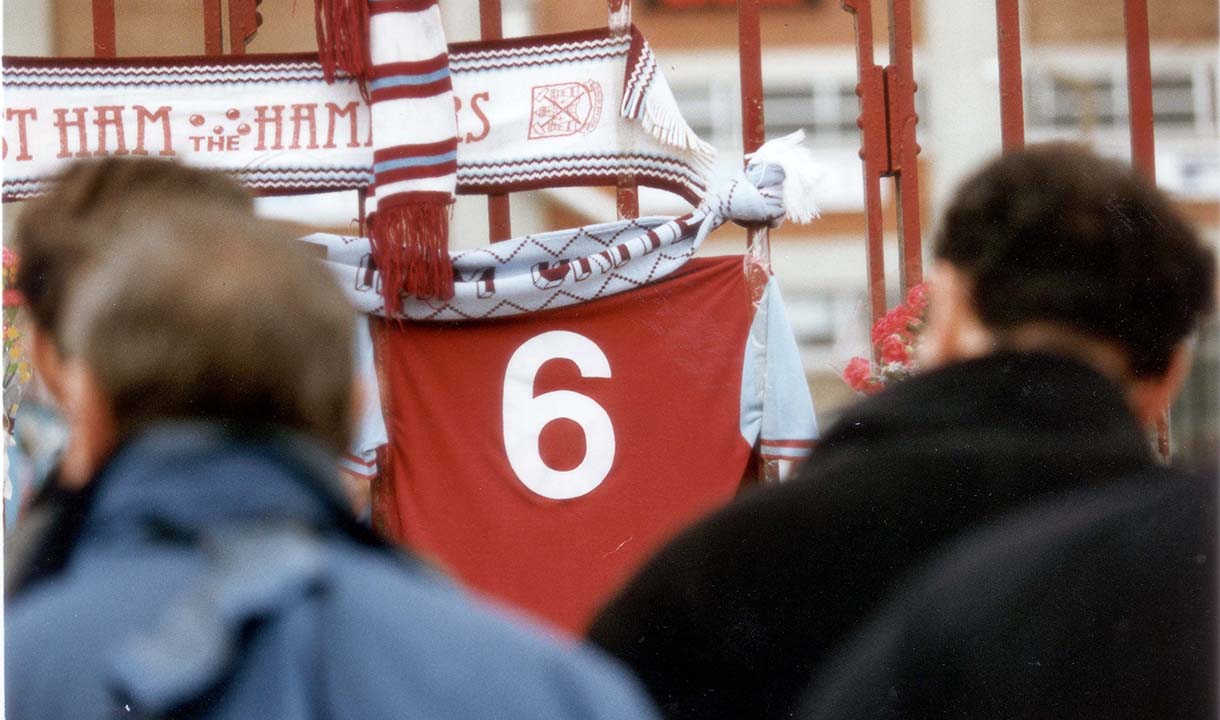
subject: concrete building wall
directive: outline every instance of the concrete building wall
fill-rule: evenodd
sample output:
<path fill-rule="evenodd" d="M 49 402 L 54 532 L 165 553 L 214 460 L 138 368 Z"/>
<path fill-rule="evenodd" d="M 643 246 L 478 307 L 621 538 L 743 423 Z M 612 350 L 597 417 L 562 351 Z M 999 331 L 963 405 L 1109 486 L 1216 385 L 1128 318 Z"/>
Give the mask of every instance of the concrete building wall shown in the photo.
<path fill-rule="evenodd" d="M 1023 3 L 1025 13 L 1027 42 L 1038 44 L 1091 44 L 1101 42 L 1122 43 L 1124 36 L 1123 3 L 1116 1 L 1083 3 L 1058 0 L 1029 0 Z M 1182 43 L 1216 42 L 1220 25 L 1220 4 L 1213 0 L 1147 0 L 1151 38 L 1155 42 Z"/>
<path fill-rule="evenodd" d="M 633 5 L 633 19 L 656 48 L 696 48 L 735 47 L 737 40 L 736 12 L 732 9 L 718 8 L 691 10 L 668 9 L 646 0 L 637 0 Z M 762 34 L 764 45 L 769 48 L 792 46 L 851 45 L 854 41 L 853 16 L 842 9 L 839 0 L 821 0 L 796 8 L 764 8 L 762 12 Z M 605 25 L 607 20 L 606 4 L 597 0 L 534 0 L 537 32 L 556 32 Z M 885 37 L 887 6 L 883 0 L 873 6 L 874 23 L 881 39 Z"/>
<path fill-rule="evenodd" d="M 50 5 L 40 2 L 10 2 L 4 2 L 3 23 L 3 39 L 4 53 L 12 55 L 33 55 L 38 56 L 51 54 L 53 49 L 52 16 Z"/>

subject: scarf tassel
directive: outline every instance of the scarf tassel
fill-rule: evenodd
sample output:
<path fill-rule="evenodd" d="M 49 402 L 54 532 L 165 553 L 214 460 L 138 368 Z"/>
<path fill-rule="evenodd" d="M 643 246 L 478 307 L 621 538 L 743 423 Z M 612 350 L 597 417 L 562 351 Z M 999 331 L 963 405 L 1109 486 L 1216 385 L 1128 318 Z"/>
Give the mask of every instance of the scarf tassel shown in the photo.
<path fill-rule="evenodd" d="M 387 315 L 399 314 L 403 292 L 422 298 L 451 299 L 454 293 L 453 265 L 448 252 L 448 229 L 451 200 L 448 196 L 424 199 L 407 195 L 387 207 L 383 202 L 368 220 L 373 257 L 380 275 L 382 296 Z"/>
<path fill-rule="evenodd" d="M 712 173 L 716 151 L 712 146 L 698 136 L 685 120 L 669 85 L 661 73 L 655 56 L 641 32 L 632 24 L 624 91 L 619 113 L 622 117 L 639 121 L 643 129 L 663 144 L 691 153 L 696 170 L 704 177 Z M 623 6 L 630 9 L 629 2 Z"/>
<path fill-rule="evenodd" d="M 362 95 L 368 100 L 366 80 L 370 65 L 370 57 L 368 45 L 369 27 L 368 0 L 315 0 L 315 22 L 320 63 L 327 83 L 333 83 L 337 71 L 343 72 L 357 79 Z"/>

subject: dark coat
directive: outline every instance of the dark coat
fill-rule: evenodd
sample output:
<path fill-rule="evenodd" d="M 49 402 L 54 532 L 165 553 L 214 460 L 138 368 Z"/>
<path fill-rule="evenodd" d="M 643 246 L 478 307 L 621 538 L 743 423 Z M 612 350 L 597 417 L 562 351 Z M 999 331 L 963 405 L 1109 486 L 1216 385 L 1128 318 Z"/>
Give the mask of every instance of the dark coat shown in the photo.
<path fill-rule="evenodd" d="M 826 664 L 800 715 L 807 720 L 880 720 L 906 718 L 1026 718 L 1214 720 L 1217 716 L 1216 615 L 1216 482 L 1164 477 L 1153 486 L 1141 481 L 1085 491 L 1007 516 L 993 526 L 968 534 L 895 592 L 883 611 Z"/>
<path fill-rule="evenodd" d="M 1148 443 L 1116 385 L 1073 360 L 1043 355 L 999 354 L 937 370 L 896 386 L 851 408 L 826 434 L 799 477 L 783 486 L 758 488 L 686 532 L 659 553 L 594 621 L 589 637 L 634 668 L 669 718 L 790 717 L 801 691 L 825 655 L 870 615 L 898 579 L 942 544 L 976 524 L 1041 497 L 1157 468 Z"/>
<path fill-rule="evenodd" d="M 6 695 L 8 716 L 21 719 L 143 717 L 274 718 L 652 718 L 654 712 L 630 676 L 592 650 L 568 647 L 469 599 L 425 566 L 388 548 L 352 520 L 334 483 L 334 458 L 299 438 L 276 435 L 241 440 L 213 426 L 195 423 L 163 426 L 125 443 L 95 478 L 96 488 L 80 533 L 62 568 L 34 581 L 9 600 L 6 617 Z"/>

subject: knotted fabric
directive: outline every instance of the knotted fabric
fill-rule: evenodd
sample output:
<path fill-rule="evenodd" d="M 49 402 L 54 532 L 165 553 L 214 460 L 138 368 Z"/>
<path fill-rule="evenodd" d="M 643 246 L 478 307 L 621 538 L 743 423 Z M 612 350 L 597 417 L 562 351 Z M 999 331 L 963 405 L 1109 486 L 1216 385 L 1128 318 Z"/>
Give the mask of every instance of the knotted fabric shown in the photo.
<path fill-rule="evenodd" d="M 367 239 L 318 233 L 300 239 L 326 248 L 327 261 L 358 310 L 375 315 L 421 320 L 452 321 L 508 316 L 573 305 L 630 290 L 670 274 L 691 259 L 710 232 L 730 220 L 749 226 L 777 226 L 785 217 L 805 223 L 818 215 L 813 199 L 816 170 L 808 151 L 801 145 L 804 134 L 799 132 L 770 142 L 753 155 L 744 171 L 709 193 L 695 210 L 678 218 L 652 217 L 618 221 L 513 238 L 451 256 L 456 279 L 452 298 L 445 300 L 406 298 L 397 311 L 382 302 L 380 267 L 374 260 L 376 252 Z"/>

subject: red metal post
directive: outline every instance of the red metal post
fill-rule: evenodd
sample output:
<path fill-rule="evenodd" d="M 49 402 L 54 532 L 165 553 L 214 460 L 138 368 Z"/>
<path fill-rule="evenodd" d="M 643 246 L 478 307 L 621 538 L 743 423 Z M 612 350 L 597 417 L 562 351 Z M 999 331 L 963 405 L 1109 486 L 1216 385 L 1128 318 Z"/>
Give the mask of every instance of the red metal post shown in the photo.
<path fill-rule="evenodd" d="M 903 292 L 922 281 L 922 253 L 918 161 L 919 146 L 916 137 L 917 116 L 914 101 L 916 87 L 913 70 L 913 41 L 911 0 L 890 0 L 889 11 L 891 64 L 885 68 L 889 162 L 888 174 L 894 177 L 897 195 L 898 232 L 900 252 L 900 267 Z"/>
<path fill-rule="evenodd" d="M 1019 149 L 1024 146 L 1024 122 L 1022 66 L 1020 32 L 1019 0 L 996 0 L 998 56 L 999 60 L 1001 119 L 1002 147 L 1005 151 Z"/>
<path fill-rule="evenodd" d="M 761 51 L 761 25 L 759 0 L 737 0 L 739 41 L 739 73 L 741 92 L 743 155 L 755 152 L 765 141 L 765 122 Z M 763 265 L 748 264 L 754 302 L 760 302 L 770 268 L 769 230 L 765 227 L 747 229 L 747 247 L 751 257 Z M 758 479 L 763 482 L 777 482 L 780 478 L 778 462 L 765 460 L 760 456 L 758 460 Z"/>
<path fill-rule="evenodd" d="M 619 175 L 616 191 L 616 204 L 617 214 L 619 219 L 637 218 L 639 216 L 638 187 L 634 175 Z"/>
<path fill-rule="evenodd" d="M 204 0 L 203 4 L 204 38 L 204 51 L 206 55 L 215 56 L 223 54 L 222 8 L 220 0 Z"/>
<path fill-rule="evenodd" d="M 616 203 L 618 219 L 634 218 L 639 217 L 638 184 L 634 175 L 626 174 L 618 176 L 616 191 Z M 620 37 L 630 32 L 631 0 L 608 0 L 609 22 L 611 31 Z"/>
<path fill-rule="evenodd" d="M 858 72 L 857 95 L 860 101 L 860 114 L 856 124 L 861 128 L 862 144 L 859 153 L 863 163 L 866 212 L 868 290 L 871 316 L 875 322 L 886 313 L 884 249 L 880 179 L 887 168 L 888 147 L 885 108 L 885 87 L 882 69 L 874 63 L 871 0 L 842 0 L 842 8 L 854 16 Z"/>
<path fill-rule="evenodd" d="M 488 195 L 489 236 L 492 242 L 508 239 L 512 237 L 509 198 L 507 194 Z M 479 0 L 480 26 L 481 38 L 486 40 L 503 38 L 501 5 L 500 0 Z"/>
<path fill-rule="evenodd" d="M 1128 85 L 1128 100 L 1131 156 L 1133 165 L 1152 183 L 1156 183 L 1154 124 L 1154 110 L 1152 100 L 1152 90 L 1149 25 L 1148 21 L 1147 0 L 1124 0 L 1124 7 Z M 1169 427 L 1169 412 L 1167 408 L 1157 422 L 1157 440 L 1158 450 L 1162 458 L 1169 461 L 1172 449 Z"/>
<path fill-rule="evenodd" d="M 761 58 L 761 34 L 759 0 L 738 0 L 739 52 L 744 152 L 750 153 L 758 149 L 765 140 L 765 126 Z"/>
<path fill-rule="evenodd" d="M 481 37 L 485 40 L 502 38 L 502 12 L 500 0 L 479 0 L 480 24 Z"/>
<path fill-rule="evenodd" d="M 1155 165 L 1154 132 L 1147 0 L 1124 0 L 1128 81 L 1128 95 L 1132 162 L 1152 183 L 1156 180 Z"/>
<path fill-rule="evenodd" d="M 117 53 L 116 33 L 115 0 L 92 0 L 93 47 L 95 57 L 115 57 Z"/>
<path fill-rule="evenodd" d="M 759 0 L 738 0 L 739 59 L 743 134 L 743 149 L 746 154 L 754 152 L 765 142 L 765 123 L 761 52 L 761 25 Z M 768 231 L 765 227 L 747 230 L 747 245 L 759 252 L 762 260 L 769 263 Z"/>
<path fill-rule="evenodd" d="M 368 189 L 364 187 L 357 188 L 357 197 L 358 205 L 356 223 L 357 221 L 357 234 L 362 237 L 366 236 L 366 230 L 367 214 L 366 210 L 368 193 Z"/>
<path fill-rule="evenodd" d="M 260 19 L 256 7 L 259 0 L 229 0 L 230 48 L 230 55 L 244 55 L 246 51 L 246 46 L 255 36 Z"/>

